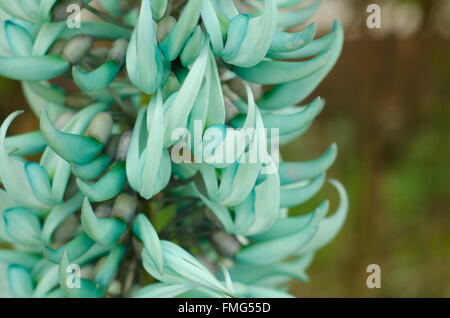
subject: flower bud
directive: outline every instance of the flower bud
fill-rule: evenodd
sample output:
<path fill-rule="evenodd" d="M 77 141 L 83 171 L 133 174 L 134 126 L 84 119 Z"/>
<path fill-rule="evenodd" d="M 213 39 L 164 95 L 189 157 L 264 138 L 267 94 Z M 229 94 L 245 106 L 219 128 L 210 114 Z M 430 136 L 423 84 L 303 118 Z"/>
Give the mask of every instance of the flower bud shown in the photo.
<path fill-rule="evenodd" d="M 89 53 L 93 45 L 94 41 L 92 36 L 84 35 L 77 35 L 68 41 L 64 47 L 62 52 L 62 56 L 68 60 L 73 66 L 81 62 L 85 56 Z"/>
<path fill-rule="evenodd" d="M 117 217 L 128 223 L 130 222 L 135 212 L 137 204 L 137 200 L 136 197 L 126 193 L 123 193 L 118 196 L 115 201 L 113 206 L 112 213 L 112 217 Z"/>
<path fill-rule="evenodd" d="M 131 139 L 132 132 L 130 131 L 126 131 L 128 132 L 123 133 L 119 141 L 119 146 L 118 144 L 116 155 L 116 159 L 121 161 L 125 161 L 128 153 L 128 150 Z"/>
<path fill-rule="evenodd" d="M 235 236 L 228 234 L 224 232 L 214 232 L 211 239 L 216 246 L 220 254 L 233 258 L 234 257 L 241 246 L 239 242 L 235 237 Z"/>
<path fill-rule="evenodd" d="M 87 106 L 93 103 L 93 99 L 90 97 L 86 95 L 76 94 L 69 94 L 65 96 L 64 104 L 70 107 L 79 109 Z"/>
<path fill-rule="evenodd" d="M 108 113 L 102 112 L 96 115 L 92 120 L 89 126 L 86 131 L 86 135 L 92 137 L 96 139 L 105 145 L 108 141 L 110 137 L 112 132 L 113 122 L 112 116 Z"/>
<path fill-rule="evenodd" d="M 116 61 L 121 67 L 124 65 L 129 42 L 125 39 L 119 39 L 114 42 L 110 51 L 109 52 L 107 59 Z"/>
<path fill-rule="evenodd" d="M 171 16 L 167 16 L 162 19 L 158 24 L 157 29 L 157 37 L 158 43 L 160 43 L 166 38 L 168 34 L 176 24 L 177 22 L 175 18 Z"/>

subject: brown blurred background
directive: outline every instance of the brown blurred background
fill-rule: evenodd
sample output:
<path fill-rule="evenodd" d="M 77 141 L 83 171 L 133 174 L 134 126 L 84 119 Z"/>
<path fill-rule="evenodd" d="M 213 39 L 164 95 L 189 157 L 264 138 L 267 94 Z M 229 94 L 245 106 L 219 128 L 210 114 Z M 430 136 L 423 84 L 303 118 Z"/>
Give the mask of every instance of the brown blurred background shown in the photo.
<path fill-rule="evenodd" d="M 342 231 L 332 243 L 317 253 L 316 258 L 308 271 L 310 283 L 292 283 L 292 292 L 298 297 L 450 297 L 450 159 L 450 0 L 323 0 L 323 5 L 315 19 L 324 33 L 329 32 L 333 18 L 337 17 L 343 22 L 346 32 L 346 41 L 343 53 L 336 67 L 315 93 L 327 99 L 327 106 L 308 133 L 282 150 L 285 160 L 310 160 L 322 154 L 333 141 L 339 145 L 339 157 L 328 175 L 341 180 L 348 190 L 351 204 L 348 219 Z M 22 94 L 19 83 L 0 78 L 0 121 L 15 109 L 28 109 Z M 337 196 L 332 187 L 327 185 L 319 195 L 308 203 L 296 209 L 293 213 L 309 211 L 325 198 L 331 198 L 332 210 L 337 204 Z M 369 30 L 366 25 L 367 7 L 371 3 L 380 4 L 382 11 L 382 28 Z M 38 123 L 30 110 L 11 127 L 11 134 L 38 129 Z M 381 289 L 369 289 L 366 285 L 366 266 L 377 263 L 381 268 Z"/>

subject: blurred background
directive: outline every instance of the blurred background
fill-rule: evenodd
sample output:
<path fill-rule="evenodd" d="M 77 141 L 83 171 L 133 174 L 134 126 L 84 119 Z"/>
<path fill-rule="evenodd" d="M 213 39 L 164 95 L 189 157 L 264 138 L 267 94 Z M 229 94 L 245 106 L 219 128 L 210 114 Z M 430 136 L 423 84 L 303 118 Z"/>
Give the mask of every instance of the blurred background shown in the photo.
<path fill-rule="evenodd" d="M 351 205 L 347 222 L 341 232 L 333 242 L 318 252 L 308 271 L 310 283 L 293 282 L 291 292 L 298 297 L 450 297 L 450 129 L 450 0 L 323 0 L 322 7 L 314 19 L 319 24 L 320 34 L 329 33 L 334 18 L 339 18 L 346 31 L 346 41 L 342 55 L 335 68 L 313 95 L 320 95 L 328 101 L 326 107 L 308 133 L 282 149 L 284 160 L 311 160 L 321 155 L 333 141 L 339 148 L 338 158 L 328 175 L 343 182 L 349 193 Z M 28 109 L 19 83 L 0 78 L 0 122 L 15 109 Z M 337 195 L 328 184 L 319 195 L 307 204 L 293 210 L 292 214 L 310 211 L 325 198 L 331 198 L 332 210 L 337 206 Z M 30 110 L 11 126 L 10 134 L 38 129 L 38 122 Z M 382 29 L 367 29 L 366 20 L 370 14 L 366 10 L 370 3 L 380 4 Z M 378 264 L 381 268 L 381 289 L 369 289 L 366 285 L 368 264 Z"/>

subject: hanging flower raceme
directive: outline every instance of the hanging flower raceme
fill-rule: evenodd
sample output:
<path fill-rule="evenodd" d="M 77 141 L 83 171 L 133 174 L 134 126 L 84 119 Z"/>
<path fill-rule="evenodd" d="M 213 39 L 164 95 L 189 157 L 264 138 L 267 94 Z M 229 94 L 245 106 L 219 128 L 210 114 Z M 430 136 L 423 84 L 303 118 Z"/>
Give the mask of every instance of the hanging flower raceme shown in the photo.
<path fill-rule="evenodd" d="M 99 0 L 94 8 L 90 1 L 33 0 L 29 1 L 1 1 L 0 6 L 0 75 L 21 81 L 25 97 L 40 123 L 40 130 L 15 136 L 8 136 L 9 125 L 20 119 L 18 111 L 4 119 L 0 131 L 0 296 L 30 297 L 289 297 L 287 285 L 291 279 L 307 280 L 306 270 L 316 252 L 336 236 L 344 224 L 348 208 L 348 199 L 344 187 L 334 179 L 329 180 L 339 193 L 340 203 L 335 212 L 328 216 L 329 204 L 326 200 L 310 213 L 291 217 L 289 208 L 302 204 L 317 194 L 325 184 L 327 170 L 337 158 L 337 147 L 334 143 L 317 159 L 304 162 L 285 162 L 276 155 L 276 145 L 287 143 L 306 132 L 326 105 L 321 97 L 300 106 L 332 69 L 341 53 L 344 37 L 341 25 L 336 21 L 330 33 L 317 39 L 314 22 L 299 32 L 289 32 L 290 28 L 307 22 L 319 8 L 319 0 L 308 6 L 296 6 L 303 0 L 256 0 L 250 1 L 184 0 Z M 82 19 L 78 29 L 67 24 L 67 5 L 74 5 L 99 17 L 90 20 Z M 39 155 L 39 162 L 31 161 L 29 155 Z"/>

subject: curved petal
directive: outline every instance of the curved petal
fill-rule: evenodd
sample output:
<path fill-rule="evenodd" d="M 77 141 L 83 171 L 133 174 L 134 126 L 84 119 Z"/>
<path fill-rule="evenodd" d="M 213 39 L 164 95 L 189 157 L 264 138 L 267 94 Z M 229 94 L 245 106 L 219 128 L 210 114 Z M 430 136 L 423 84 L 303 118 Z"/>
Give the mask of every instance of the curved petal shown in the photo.
<path fill-rule="evenodd" d="M 82 193 L 89 198 L 90 201 L 95 202 L 99 202 L 109 200 L 113 198 L 119 194 L 123 187 L 126 181 L 125 163 L 121 162 L 117 162 L 101 179 L 94 183 L 89 184 L 85 182 L 80 179 L 77 179 L 77 184 L 80 191 Z"/>
<path fill-rule="evenodd" d="M 77 86 L 84 91 L 95 91 L 106 88 L 115 78 L 120 71 L 121 67 L 115 60 L 110 60 L 96 69 L 90 72 L 86 72 L 82 70 L 78 67 L 74 66 L 72 70 L 73 79 Z"/>
<path fill-rule="evenodd" d="M 9 57 L 0 57 L 0 75 L 11 79 L 25 81 L 40 81 L 49 80 L 59 76 L 67 71 L 70 66 L 69 62 L 59 55 L 48 55 L 44 56 L 31 56 Z"/>
<path fill-rule="evenodd" d="M 82 206 L 81 215 L 81 220 L 83 228 L 90 238 L 101 245 L 107 246 L 115 243 L 124 232 L 128 225 L 121 220 L 117 218 L 98 218 L 95 214 L 87 198 L 85 198 Z"/>
<path fill-rule="evenodd" d="M 84 164 L 90 161 L 100 152 L 103 147 L 102 143 L 92 138 L 79 135 L 66 133 L 61 131 L 56 128 L 50 119 L 46 111 L 42 111 L 40 118 L 40 127 L 43 137 L 47 144 L 51 149 L 65 160 L 69 162 L 73 162 L 79 164 Z"/>

